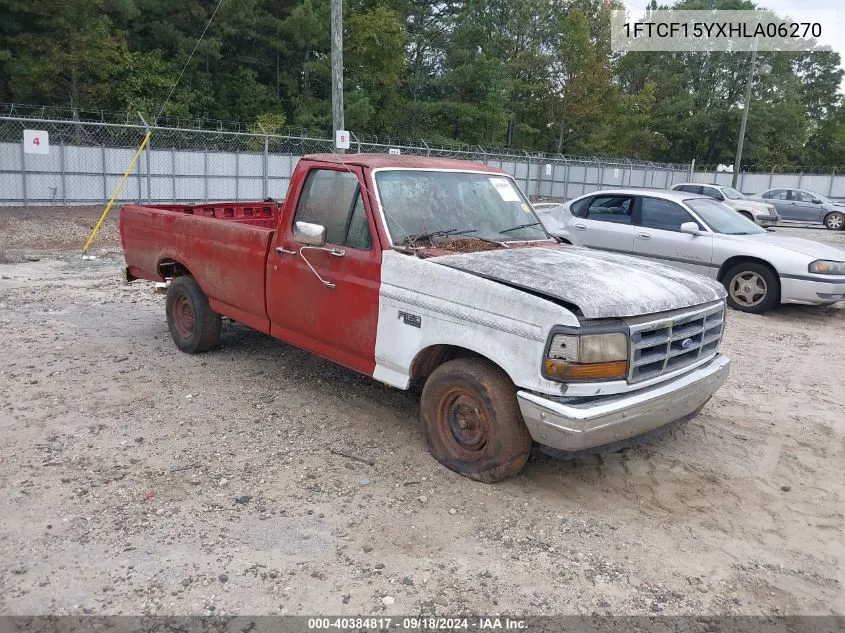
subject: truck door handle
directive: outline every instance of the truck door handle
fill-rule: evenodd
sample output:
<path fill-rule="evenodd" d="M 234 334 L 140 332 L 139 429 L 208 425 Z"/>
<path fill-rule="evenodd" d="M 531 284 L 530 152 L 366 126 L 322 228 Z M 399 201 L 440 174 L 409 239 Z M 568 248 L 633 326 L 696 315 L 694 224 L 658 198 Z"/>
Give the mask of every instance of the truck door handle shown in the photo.
<path fill-rule="evenodd" d="M 574 223 L 573 226 L 576 229 L 582 230 L 586 230 L 587 229 L 587 225 L 582 223 Z"/>
<path fill-rule="evenodd" d="M 651 238 L 651 234 L 643 232 L 639 232 L 636 236 L 642 239 L 649 239 Z"/>
<path fill-rule="evenodd" d="M 282 254 L 295 255 L 299 252 L 298 251 L 285 249 L 285 248 L 280 246 L 276 248 L 276 250 L 277 254 L 282 255 Z"/>

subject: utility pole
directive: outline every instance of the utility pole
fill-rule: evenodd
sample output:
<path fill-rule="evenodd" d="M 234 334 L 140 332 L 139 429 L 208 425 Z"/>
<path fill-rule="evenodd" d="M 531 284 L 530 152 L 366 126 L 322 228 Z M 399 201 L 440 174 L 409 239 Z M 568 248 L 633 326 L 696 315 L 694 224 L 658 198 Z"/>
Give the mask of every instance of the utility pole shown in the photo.
<path fill-rule="evenodd" d="M 332 112 L 334 133 L 336 138 L 338 130 L 345 130 L 344 117 L 343 94 L 343 36 L 342 13 L 342 0 L 331 0 L 331 45 L 332 67 Z M 336 151 L 343 153 L 343 148 Z"/>
<path fill-rule="evenodd" d="M 755 38 L 754 46 L 751 53 L 750 69 L 745 92 L 744 106 L 740 129 L 736 156 L 733 169 L 732 183 L 732 187 L 736 188 L 741 165 L 742 153 L 749 109 L 752 85 L 756 67 L 757 43 Z"/>

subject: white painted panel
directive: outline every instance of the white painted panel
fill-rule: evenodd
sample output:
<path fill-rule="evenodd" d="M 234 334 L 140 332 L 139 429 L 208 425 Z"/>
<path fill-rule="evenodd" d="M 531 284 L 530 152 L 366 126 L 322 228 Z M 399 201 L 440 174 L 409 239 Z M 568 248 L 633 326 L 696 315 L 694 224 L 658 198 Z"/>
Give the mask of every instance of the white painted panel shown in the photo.
<path fill-rule="evenodd" d="M 204 186 L 202 178 L 177 178 L 176 183 L 176 200 L 182 202 L 199 202 L 204 201 Z"/>
<path fill-rule="evenodd" d="M 69 203 L 73 201 L 103 201 L 103 180 L 102 175 L 70 175 L 66 177 L 66 196 Z"/>
<path fill-rule="evenodd" d="M 204 152 L 188 151 L 176 152 L 176 171 L 177 175 L 204 175 Z"/>
<path fill-rule="evenodd" d="M 21 147 L 19 143 L 0 143 L 0 170 L 9 170 L 20 171 L 21 167 Z"/>
<path fill-rule="evenodd" d="M 23 199 L 23 181 L 20 174 L 16 174 L 0 173 L 0 200 L 7 201 L 13 204 Z"/>
<path fill-rule="evenodd" d="M 67 172 L 81 172 L 99 174 L 103 174 L 103 148 L 87 147 L 65 146 L 65 168 Z M 125 169 L 126 165 L 122 167 Z"/>
<path fill-rule="evenodd" d="M 263 199 L 263 184 L 261 179 L 253 179 L 241 178 L 238 182 L 238 200 L 250 200 L 254 201 Z"/>
<path fill-rule="evenodd" d="M 263 155 L 250 153 L 240 153 L 239 174 L 242 176 L 262 176 L 263 172 Z"/>
<path fill-rule="evenodd" d="M 208 174 L 214 176 L 233 176 L 236 172 L 236 155 L 231 153 L 217 152 L 208 152 Z"/>
<path fill-rule="evenodd" d="M 230 201 L 235 200 L 236 187 L 234 178 L 215 177 L 208 180 L 208 194 L 209 200 Z"/>
<path fill-rule="evenodd" d="M 150 156 L 149 161 L 151 174 L 171 175 L 173 171 L 173 161 L 170 149 L 166 150 L 153 150 L 149 152 Z M 146 172 L 145 158 L 142 156 L 140 160 L 144 162 L 141 171 Z"/>

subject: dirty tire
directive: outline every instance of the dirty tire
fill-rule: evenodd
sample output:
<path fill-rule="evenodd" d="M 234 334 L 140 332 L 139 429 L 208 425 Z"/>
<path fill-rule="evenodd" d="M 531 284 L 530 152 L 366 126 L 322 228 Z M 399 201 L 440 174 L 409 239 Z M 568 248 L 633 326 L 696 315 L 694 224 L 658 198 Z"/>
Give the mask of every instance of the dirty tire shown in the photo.
<path fill-rule="evenodd" d="M 831 230 L 845 230 L 845 214 L 839 212 L 835 212 L 827 215 L 824 220 L 825 227 Z"/>
<path fill-rule="evenodd" d="M 779 303 L 780 285 L 779 278 L 776 273 L 766 266 L 755 262 L 742 262 L 731 267 L 726 273 L 722 280 L 727 292 L 727 302 L 731 308 L 748 313 L 761 314 L 773 308 Z"/>
<path fill-rule="evenodd" d="M 169 331 L 174 342 L 181 351 L 188 353 L 201 353 L 212 349 L 218 342 L 221 329 L 221 316 L 210 309 L 207 297 L 193 277 L 189 276 L 181 276 L 174 279 L 169 285 L 166 298 L 166 312 Z"/>
<path fill-rule="evenodd" d="M 431 454 L 444 466 L 466 477 L 485 483 L 499 482 L 519 473 L 527 462 L 533 442 L 523 420 L 516 398 L 516 388 L 508 376 L 499 368 L 487 360 L 479 358 L 459 358 L 442 364 L 434 370 L 424 385 L 421 398 L 421 419 Z"/>

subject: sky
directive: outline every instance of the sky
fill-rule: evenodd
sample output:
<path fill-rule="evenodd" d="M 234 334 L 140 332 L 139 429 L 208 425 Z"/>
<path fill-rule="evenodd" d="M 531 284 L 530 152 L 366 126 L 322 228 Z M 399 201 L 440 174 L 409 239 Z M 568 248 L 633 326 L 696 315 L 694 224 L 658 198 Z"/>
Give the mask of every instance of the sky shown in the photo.
<path fill-rule="evenodd" d="M 822 10 L 837 11 L 837 22 L 834 29 L 830 31 L 823 31 L 820 43 L 829 45 L 840 54 L 841 62 L 840 68 L 845 69 L 845 4 L 840 0 L 778 0 L 755 0 L 755 4 L 759 7 L 787 13 L 791 10 Z M 629 15 L 629 19 L 636 19 L 644 16 L 648 0 L 623 0 Z M 845 93 L 845 76 L 840 85 L 840 92 Z M 828 25 L 822 25 L 825 29 Z"/>

